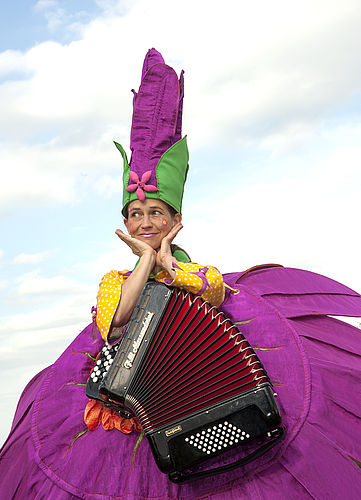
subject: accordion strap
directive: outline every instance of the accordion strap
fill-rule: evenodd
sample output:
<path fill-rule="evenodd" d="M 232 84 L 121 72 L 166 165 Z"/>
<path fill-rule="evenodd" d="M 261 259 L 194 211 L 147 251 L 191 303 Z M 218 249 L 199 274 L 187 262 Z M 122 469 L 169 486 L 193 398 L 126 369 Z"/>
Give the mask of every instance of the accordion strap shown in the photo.
<path fill-rule="evenodd" d="M 284 434 L 285 430 L 282 426 L 273 430 L 272 433 L 273 439 L 243 458 L 234 462 L 212 469 L 195 472 L 186 473 L 174 471 L 168 474 L 169 479 L 173 482 L 178 484 L 187 482 L 188 481 L 203 478 L 227 472 L 251 462 L 265 453 L 279 441 L 281 440 Z"/>

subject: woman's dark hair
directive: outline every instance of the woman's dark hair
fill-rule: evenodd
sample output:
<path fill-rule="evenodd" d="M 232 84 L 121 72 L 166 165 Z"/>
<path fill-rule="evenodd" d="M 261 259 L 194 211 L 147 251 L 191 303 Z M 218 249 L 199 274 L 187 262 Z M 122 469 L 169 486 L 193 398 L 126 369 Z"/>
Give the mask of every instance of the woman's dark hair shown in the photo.
<path fill-rule="evenodd" d="M 184 249 L 179 246 L 175 244 L 170 244 L 172 256 L 173 255 L 175 251 L 179 250 L 182 251 L 188 258 L 190 262 L 191 260 L 191 259 L 189 255 Z M 166 202 L 162 202 L 166 204 L 167 208 L 173 218 L 178 212 L 174 208 L 167 203 Z M 124 215 L 125 219 L 128 219 L 129 215 L 128 205 L 125 209 L 125 213 Z"/>

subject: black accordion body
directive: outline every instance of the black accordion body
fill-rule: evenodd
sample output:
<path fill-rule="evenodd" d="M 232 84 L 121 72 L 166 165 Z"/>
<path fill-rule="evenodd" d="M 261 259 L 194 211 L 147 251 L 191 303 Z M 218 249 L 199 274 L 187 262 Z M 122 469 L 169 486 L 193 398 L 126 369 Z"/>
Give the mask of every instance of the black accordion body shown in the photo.
<path fill-rule="evenodd" d="M 172 481 L 177 482 L 225 471 L 248 462 L 265 452 L 282 437 L 283 430 L 279 425 L 281 420 L 269 379 L 259 359 L 245 338 L 224 314 L 208 303 L 190 293 L 155 282 L 148 282 L 145 287 L 120 342 L 115 347 L 105 345 L 87 383 L 86 392 L 88 397 L 98 399 L 115 408 L 124 416 L 136 416 L 142 425 L 157 464 L 161 471 L 167 473 Z M 238 446 L 250 444 L 255 440 L 261 444 L 256 450 L 232 464 L 207 471 L 191 472 L 194 465 Z"/>

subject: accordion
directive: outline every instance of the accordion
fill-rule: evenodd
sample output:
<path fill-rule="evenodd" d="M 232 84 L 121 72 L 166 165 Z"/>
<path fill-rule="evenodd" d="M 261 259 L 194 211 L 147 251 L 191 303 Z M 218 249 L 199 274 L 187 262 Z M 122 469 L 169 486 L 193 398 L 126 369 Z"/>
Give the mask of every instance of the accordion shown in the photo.
<path fill-rule="evenodd" d="M 142 292 L 120 342 L 114 346 L 105 344 L 87 383 L 86 392 L 88 397 L 101 400 L 127 417 L 136 416 L 141 423 L 159 469 L 168 475 L 173 482 L 182 482 L 191 479 L 222 472 L 249 462 L 272 447 L 283 436 L 283 428 L 279 426 L 281 420 L 270 381 L 262 364 L 248 342 L 238 329 L 222 312 L 193 294 L 155 282 L 148 282 Z M 238 446 L 261 443 L 258 448 L 232 464 L 205 471 L 193 472 L 194 465 Z"/>

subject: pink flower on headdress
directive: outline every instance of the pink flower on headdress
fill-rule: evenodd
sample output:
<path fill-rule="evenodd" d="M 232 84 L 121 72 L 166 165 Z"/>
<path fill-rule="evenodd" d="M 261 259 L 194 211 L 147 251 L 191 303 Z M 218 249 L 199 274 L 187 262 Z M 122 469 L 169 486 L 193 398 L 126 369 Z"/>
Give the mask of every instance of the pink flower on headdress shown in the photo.
<path fill-rule="evenodd" d="M 133 171 L 129 171 L 130 179 L 134 182 L 125 189 L 129 192 L 134 192 L 136 189 L 136 194 L 138 198 L 141 202 L 145 202 L 145 195 L 144 191 L 149 192 L 153 192 L 158 191 L 157 187 L 153 185 L 145 185 L 149 180 L 153 171 L 149 170 L 143 174 L 140 182 L 138 175 Z"/>

